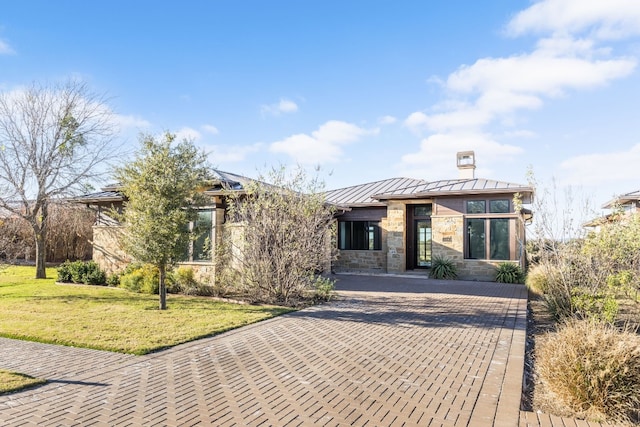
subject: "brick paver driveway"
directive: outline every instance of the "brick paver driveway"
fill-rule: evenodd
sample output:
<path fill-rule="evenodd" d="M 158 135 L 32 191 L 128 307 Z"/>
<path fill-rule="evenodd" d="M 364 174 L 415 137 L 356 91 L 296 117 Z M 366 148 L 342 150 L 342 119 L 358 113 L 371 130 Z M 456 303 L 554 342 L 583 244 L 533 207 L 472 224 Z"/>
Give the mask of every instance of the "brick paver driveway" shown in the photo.
<path fill-rule="evenodd" d="M 526 292 L 523 286 L 476 282 L 445 282 L 414 278 L 339 275 L 340 298 L 334 302 L 293 313 L 213 337 L 142 357 L 0 339 L 0 367 L 49 379 L 49 384 L 24 392 L 0 396 L 1 425 L 271 425 L 279 426 L 318 425 L 423 426 L 518 425 L 526 304 Z"/>

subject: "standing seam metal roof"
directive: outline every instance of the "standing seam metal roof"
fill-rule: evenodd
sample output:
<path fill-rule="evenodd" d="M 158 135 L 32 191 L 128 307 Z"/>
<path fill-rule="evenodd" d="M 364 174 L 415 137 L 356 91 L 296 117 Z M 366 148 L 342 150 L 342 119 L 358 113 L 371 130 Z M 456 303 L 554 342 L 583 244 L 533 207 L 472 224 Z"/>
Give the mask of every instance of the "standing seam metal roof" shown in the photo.
<path fill-rule="evenodd" d="M 384 205 L 383 200 L 422 197 L 434 197 L 451 196 L 465 194 L 475 194 L 509 192 L 533 193 L 532 188 L 524 185 L 485 179 L 468 179 L 444 180 L 429 182 L 423 180 L 406 178 L 393 178 L 386 180 L 363 184 L 326 192 L 327 200 L 332 203 L 339 205 L 354 206 L 369 206 Z"/>

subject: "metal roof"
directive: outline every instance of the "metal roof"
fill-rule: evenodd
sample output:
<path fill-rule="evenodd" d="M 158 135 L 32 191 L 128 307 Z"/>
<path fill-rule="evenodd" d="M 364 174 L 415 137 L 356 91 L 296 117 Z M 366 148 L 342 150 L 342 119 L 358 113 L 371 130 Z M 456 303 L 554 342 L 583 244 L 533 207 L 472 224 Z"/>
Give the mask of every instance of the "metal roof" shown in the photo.
<path fill-rule="evenodd" d="M 324 192 L 328 202 L 338 205 L 359 206 L 381 206 L 385 205 L 373 196 L 378 194 L 389 193 L 401 194 L 406 193 L 408 194 L 414 191 L 416 187 L 421 187 L 428 183 L 423 180 L 407 178 L 393 178 L 344 188 Z"/>
<path fill-rule="evenodd" d="M 253 180 L 250 178 L 240 175 L 215 169 L 211 169 L 211 184 L 205 191 L 206 194 L 212 194 L 219 193 L 223 191 L 234 190 L 242 190 L 245 184 Z M 119 183 L 111 183 L 102 188 L 102 191 L 87 194 L 74 198 L 73 201 L 78 203 L 95 204 L 110 202 L 118 202 L 124 200 L 124 196 L 120 190 L 122 185 Z"/>
<path fill-rule="evenodd" d="M 618 196 L 614 198 L 603 204 L 602 208 L 610 209 L 620 204 L 631 201 L 640 201 L 640 190 L 638 190 Z"/>
<path fill-rule="evenodd" d="M 428 198 L 467 195 L 511 193 L 521 192 L 525 195 L 533 194 L 533 189 L 525 185 L 486 179 L 467 179 L 443 180 L 428 182 L 424 180 L 405 178 L 394 178 L 386 180 L 363 184 L 326 192 L 328 201 L 342 206 L 379 206 L 384 205 L 383 200 L 398 199 Z"/>

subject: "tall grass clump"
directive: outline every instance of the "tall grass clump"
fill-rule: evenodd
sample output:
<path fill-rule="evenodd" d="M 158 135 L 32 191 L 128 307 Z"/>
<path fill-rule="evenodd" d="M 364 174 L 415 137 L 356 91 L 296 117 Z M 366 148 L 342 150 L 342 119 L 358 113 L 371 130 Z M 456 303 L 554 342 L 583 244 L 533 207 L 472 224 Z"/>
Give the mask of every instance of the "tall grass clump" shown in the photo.
<path fill-rule="evenodd" d="M 519 265 L 513 263 L 507 262 L 503 262 L 497 265 L 496 272 L 496 276 L 495 281 L 499 283 L 516 283 L 520 284 L 524 282 L 524 273 Z"/>
<path fill-rule="evenodd" d="M 432 264 L 430 273 L 430 277 L 435 279 L 450 280 L 456 279 L 458 275 L 456 266 L 453 260 L 443 257 L 435 255 L 432 260 Z"/>
<path fill-rule="evenodd" d="M 557 333 L 551 335 L 537 347 L 536 365 L 539 377 L 545 388 L 564 406 L 581 417 L 618 423 L 640 423 L 640 336 L 631 332 L 618 330 L 610 324 L 588 320 L 571 320 L 562 326 Z"/>

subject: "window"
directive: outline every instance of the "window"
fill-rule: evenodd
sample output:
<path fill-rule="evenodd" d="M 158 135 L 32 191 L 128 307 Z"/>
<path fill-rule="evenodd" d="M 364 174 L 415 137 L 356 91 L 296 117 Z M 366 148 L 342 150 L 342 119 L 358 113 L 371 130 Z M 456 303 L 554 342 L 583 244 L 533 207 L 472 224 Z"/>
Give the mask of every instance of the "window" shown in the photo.
<path fill-rule="evenodd" d="M 504 199 L 506 200 L 493 200 L 489 201 L 489 212 L 492 213 L 509 213 L 509 200 Z"/>
<path fill-rule="evenodd" d="M 342 250 L 381 250 L 381 242 L 379 222 L 371 221 L 345 221 L 339 223 L 338 236 L 338 248 Z"/>
<path fill-rule="evenodd" d="M 486 211 L 486 201 L 484 200 L 470 200 L 468 201 L 467 202 L 467 213 L 470 214 L 474 214 L 485 213 Z"/>
<path fill-rule="evenodd" d="M 212 236 L 213 214 L 213 210 L 202 210 L 198 212 L 196 220 L 188 224 L 188 229 L 195 233 L 195 239 L 190 241 L 185 259 L 187 262 L 207 262 L 212 261 Z"/>
<path fill-rule="evenodd" d="M 510 260 L 510 234 L 509 230 L 512 219 L 506 218 L 469 218 L 466 220 L 467 238 L 467 249 L 466 258 L 475 259 Z"/>

